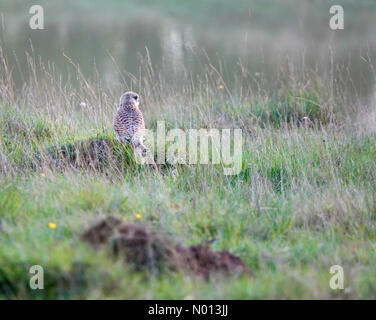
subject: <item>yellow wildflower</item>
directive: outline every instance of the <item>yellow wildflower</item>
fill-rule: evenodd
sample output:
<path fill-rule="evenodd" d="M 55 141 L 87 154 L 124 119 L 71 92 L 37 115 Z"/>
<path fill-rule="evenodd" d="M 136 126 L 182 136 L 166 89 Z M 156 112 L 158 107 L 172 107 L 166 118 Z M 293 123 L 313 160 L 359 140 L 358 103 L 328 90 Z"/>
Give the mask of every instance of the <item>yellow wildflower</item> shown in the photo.
<path fill-rule="evenodd" d="M 225 87 L 222 85 L 223 84 L 219 85 L 219 89 L 223 89 Z"/>
<path fill-rule="evenodd" d="M 136 219 L 141 219 L 141 214 L 137 213 L 136 215 Z"/>
<path fill-rule="evenodd" d="M 48 227 L 52 229 L 56 229 L 56 224 L 52 222 L 51 221 L 48 225 Z"/>

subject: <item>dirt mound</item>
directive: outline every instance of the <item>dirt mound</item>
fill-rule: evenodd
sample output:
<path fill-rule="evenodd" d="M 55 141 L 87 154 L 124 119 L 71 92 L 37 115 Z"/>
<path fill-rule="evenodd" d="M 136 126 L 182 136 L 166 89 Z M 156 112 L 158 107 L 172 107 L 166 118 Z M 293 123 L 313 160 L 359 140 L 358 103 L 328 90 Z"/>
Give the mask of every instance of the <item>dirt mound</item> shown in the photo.
<path fill-rule="evenodd" d="M 112 168 L 116 170 L 121 171 L 128 169 L 134 169 L 138 168 L 138 165 L 134 155 L 133 147 L 129 145 L 122 145 L 119 142 L 108 137 L 99 137 L 90 139 L 74 141 L 60 146 L 52 146 L 48 149 L 46 154 L 38 154 L 36 158 L 41 162 L 40 159 L 45 159 L 47 163 L 54 168 L 63 169 L 68 167 L 78 169 L 86 169 L 103 170 L 107 168 Z M 165 171 L 176 166 L 168 164 L 157 165 L 151 164 L 146 167 Z"/>
<path fill-rule="evenodd" d="M 99 169 L 108 166 L 118 168 L 127 163 L 132 161 L 130 154 L 126 153 L 122 146 L 115 141 L 107 138 L 97 138 L 93 139 L 75 141 L 59 147 L 54 147 L 50 148 L 49 153 L 53 161 L 54 167 L 65 167 L 69 166 L 82 169 L 87 168 Z"/>
<path fill-rule="evenodd" d="M 126 263 L 130 265 L 137 270 L 148 270 L 152 272 L 166 270 L 182 271 L 189 274 L 199 275 L 207 279 L 214 274 L 237 275 L 244 273 L 250 273 L 249 268 L 243 263 L 241 259 L 226 251 L 216 252 L 212 251 L 208 246 L 202 245 L 198 245 L 186 247 L 172 243 L 169 239 L 164 236 L 148 230 L 143 227 L 136 225 L 125 224 L 120 220 L 114 217 L 109 217 L 100 221 L 83 233 L 82 239 L 97 248 L 107 245 L 110 247 L 114 255 L 124 257 Z"/>
<path fill-rule="evenodd" d="M 244 272 L 249 273 L 248 269 L 241 259 L 233 255 L 227 251 L 215 252 L 205 245 L 194 245 L 196 246 L 182 247 L 178 247 L 177 249 L 183 262 L 183 265 L 189 268 L 193 273 L 201 275 L 207 278 L 213 273 L 224 273 L 230 275 L 238 275 Z"/>

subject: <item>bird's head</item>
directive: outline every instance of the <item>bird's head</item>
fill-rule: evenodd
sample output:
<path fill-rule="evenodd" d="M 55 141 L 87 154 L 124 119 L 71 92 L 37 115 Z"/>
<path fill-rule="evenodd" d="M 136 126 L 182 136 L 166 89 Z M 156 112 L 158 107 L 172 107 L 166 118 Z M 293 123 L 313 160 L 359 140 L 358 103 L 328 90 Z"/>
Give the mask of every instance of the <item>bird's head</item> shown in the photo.
<path fill-rule="evenodd" d="M 139 96 L 137 93 L 130 91 L 123 93 L 120 99 L 120 106 L 131 105 L 138 107 L 139 103 Z"/>

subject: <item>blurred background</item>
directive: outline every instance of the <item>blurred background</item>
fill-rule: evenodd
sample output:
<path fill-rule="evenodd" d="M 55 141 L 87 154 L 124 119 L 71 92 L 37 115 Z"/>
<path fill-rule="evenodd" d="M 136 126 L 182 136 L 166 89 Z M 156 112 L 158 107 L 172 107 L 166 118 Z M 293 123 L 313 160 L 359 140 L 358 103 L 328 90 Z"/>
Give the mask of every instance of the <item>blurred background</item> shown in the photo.
<path fill-rule="evenodd" d="M 273 89 L 273 79 L 278 76 L 281 82 L 287 77 L 313 69 L 319 74 L 329 74 L 334 80 L 343 82 L 360 97 L 366 99 L 374 96 L 375 88 L 373 72 L 368 59 L 375 57 L 376 27 L 376 0 L 343 0 L 339 1 L 317 0 L 179 0 L 41 0 L 36 3 L 28 0 L 0 0 L 0 7 L 2 27 L 1 42 L 10 63 L 16 85 L 21 87 L 27 77 L 26 52 L 41 57 L 44 62 L 54 65 L 65 80 L 69 79 L 72 66 L 68 61 L 67 56 L 77 65 L 86 77 L 98 77 L 104 86 L 111 86 L 126 74 L 130 79 L 139 77 L 141 60 L 152 62 L 157 77 L 161 75 L 173 83 L 180 83 L 183 74 L 192 79 L 208 71 L 207 65 L 220 72 L 224 83 L 230 88 L 234 85 L 234 76 L 245 71 L 251 80 L 247 85 L 258 87 L 260 83 L 257 79 L 263 79 L 264 90 Z M 329 7 L 334 4 L 342 4 L 345 12 L 345 30 L 332 31 L 329 27 Z M 44 30 L 30 30 L 29 25 L 29 7 L 34 4 L 43 5 L 46 25 Z"/>

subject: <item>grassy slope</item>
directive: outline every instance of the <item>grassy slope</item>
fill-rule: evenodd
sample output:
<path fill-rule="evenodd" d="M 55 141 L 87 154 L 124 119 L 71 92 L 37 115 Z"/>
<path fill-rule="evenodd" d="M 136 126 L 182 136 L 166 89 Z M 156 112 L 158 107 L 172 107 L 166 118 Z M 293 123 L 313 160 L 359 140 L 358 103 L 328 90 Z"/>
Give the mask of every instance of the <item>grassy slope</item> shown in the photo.
<path fill-rule="evenodd" d="M 178 175 L 173 175 L 168 171 L 161 177 L 146 169 L 124 171 L 120 175 L 109 168 L 103 172 L 89 170 L 77 172 L 68 168 L 62 172 L 43 166 L 35 171 L 21 164 L 43 146 L 49 146 L 77 140 L 64 134 L 63 126 L 53 125 L 46 120 L 30 116 L 21 116 L 2 107 L 1 128 L 3 162 L 18 168 L 13 177 L 2 176 L 0 188 L 0 242 L 0 297 L 35 298 L 274 298 L 376 298 L 376 275 L 374 269 L 376 256 L 373 243 L 376 237 L 375 223 L 376 203 L 376 157 L 375 134 L 371 132 L 359 134 L 328 128 L 307 130 L 297 127 L 291 129 L 275 128 L 275 119 L 258 115 L 254 119 L 264 119 L 261 127 L 255 126 L 254 134 L 248 134 L 244 149 L 244 168 L 238 176 L 223 176 L 220 169 L 209 166 L 183 166 L 178 168 Z M 184 278 L 179 274 L 145 278 L 125 270 L 121 262 L 110 259 L 105 252 L 94 252 L 79 240 L 80 233 L 99 217 L 110 214 L 123 217 L 126 222 L 149 223 L 154 230 L 163 230 L 173 238 L 186 244 L 195 244 L 215 239 L 211 245 L 213 249 L 227 249 L 242 258 L 254 270 L 254 277 L 206 282 Z M 33 291 L 28 288 L 28 268 L 35 263 L 45 267 L 46 289 Z M 346 291 L 329 290 L 329 267 L 337 263 L 344 267 Z M 55 230 L 47 228 L 50 221 L 58 224 Z M 141 213 L 142 219 L 137 222 L 136 213 Z M 256 114 L 260 106 L 254 106 Z"/>

